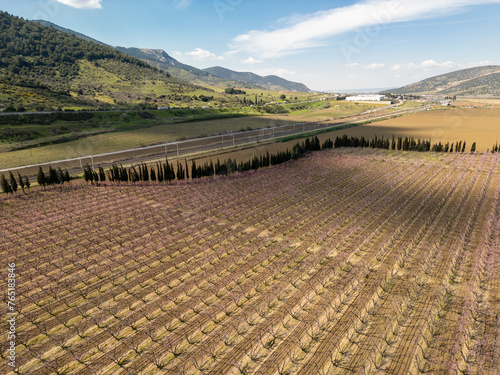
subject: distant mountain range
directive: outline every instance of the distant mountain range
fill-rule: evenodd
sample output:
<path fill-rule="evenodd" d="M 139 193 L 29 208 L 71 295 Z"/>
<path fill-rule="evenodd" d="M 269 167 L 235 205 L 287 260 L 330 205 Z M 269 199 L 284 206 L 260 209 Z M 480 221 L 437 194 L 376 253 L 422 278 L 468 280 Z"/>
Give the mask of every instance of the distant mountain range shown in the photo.
<path fill-rule="evenodd" d="M 161 69 L 168 71 L 173 77 L 184 80 L 190 83 L 202 85 L 204 84 L 231 87 L 261 89 L 277 91 L 285 91 L 312 92 L 309 88 L 301 83 L 293 82 L 274 75 L 271 75 L 263 77 L 250 72 L 238 72 L 217 66 L 204 69 L 200 69 L 180 62 L 166 53 L 163 49 L 153 49 L 122 47 L 114 47 L 118 50 L 129 55 L 143 60 Z"/>
<path fill-rule="evenodd" d="M 301 83 L 293 82 L 274 75 L 270 75 L 263 77 L 250 72 L 237 72 L 218 66 L 204 69 L 202 70 L 213 75 L 224 79 L 231 80 L 242 81 L 261 86 L 269 90 L 282 90 L 304 92 L 310 92 L 311 90 Z"/>
<path fill-rule="evenodd" d="M 500 96 L 500 66 L 495 65 L 491 66 L 485 66 L 465 69 L 433 77 L 396 89 L 389 90 L 394 94 L 416 94 L 420 95 L 425 94 L 455 95 L 464 96 Z"/>
<path fill-rule="evenodd" d="M 133 57 L 146 61 L 150 64 L 160 69 L 165 70 L 170 73 L 172 77 L 180 79 L 196 85 L 208 85 L 256 89 L 260 89 L 280 91 L 312 92 L 309 88 L 301 83 L 293 82 L 274 75 L 267 76 L 263 77 L 249 72 L 242 73 L 219 67 L 212 67 L 203 70 L 180 62 L 166 53 L 163 49 L 153 49 L 129 47 L 112 46 L 122 52 Z M 85 40 L 105 45 L 106 44 L 78 32 L 60 26 L 47 21 L 37 20 L 35 21 L 44 26 L 51 26 L 57 30 L 77 37 Z"/>

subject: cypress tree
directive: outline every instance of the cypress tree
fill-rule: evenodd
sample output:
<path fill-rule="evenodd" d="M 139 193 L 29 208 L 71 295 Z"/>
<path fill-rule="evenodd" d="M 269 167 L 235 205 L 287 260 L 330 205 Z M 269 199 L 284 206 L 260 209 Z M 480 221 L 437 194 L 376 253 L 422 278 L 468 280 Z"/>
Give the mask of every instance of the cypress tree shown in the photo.
<path fill-rule="evenodd" d="M 68 182 L 69 183 L 71 179 L 67 168 L 64 171 L 63 180 L 64 182 Z"/>
<path fill-rule="evenodd" d="M 187 161 L 185 158 L 185 175 L 186 179 L 189 179 L 189 171 Z"/>
<path fill-rule="evenodd" d="M 474 153 L 476 150 L 476 142 L 474 142 L 471 147 L 471 153 Z"/>
<path fill-rule="evenodd" d="M 99 177 L 100 181 L 106 181 L 106 176 L 104 170 L 100 165 L 99 168 Z"/>
<path fill-rule="evenodd" d="M 48 178 L 49 184 L 58 184 L 59 182 L 59 180 L 57 171 L 50 166 L 49 167 Z"/>
<path fill-rule="evenodd" d="M 183 169 L 181 164 L 177 160 L 177 169 L 176 176 L 179 181 L 184 179 L 185 177 Z"/>
<path fill-rule="evenodd" d="M 25 185 L 24 181 L 19 172 L 18 173 L 18 181 L 19 185 L 21 188 L 24 194 Z"/>
<path fill-rule="evenodd" d="M 196 165 L 195 160 L 192 160 L 191 171 L 191 178 L 193 179 L 198 178 L 197 173 L 197 169 Z"/>
<path fill-rule="evenodd" d="M 122 181 L 124 182 L 128 182 L 129 178 L 129 174 L 127 170 L 127 169 L 122 166 L 121 165 L 121 169 Z"/>
<path fill-rule="evenodd" d="M 88 164 L 85 166 L 84 173 L 84 179 L 87 183 L 89 180 L 92 184 L 93 183 L 94 177 L 93 172 L 90 166 Z"/>
<path fill-rule="evenodd" d="M 142 163 L 143 173 L 143 181 L 149 181 L 149 176 L 148 169 L 146 164 Z"/>
<path fill-rule="evenodd" d="M 163 162 L 163 167 L 164 181 L 169 181 L 170 179 L 169 172 L 169 168 L 168 161 L 164 163 Z"/>
<path fill-rule="evenodd" d="M 60 167 L 57 169 L 58 183 L 62 184 L 63 182 L 64 184 L 64 173 Z"/>
<path fill-rule="evenodd" d="M 41 167 L 40 166 L 37 175 L 37 183 L 41 186 L 45 186 L 46 184 L 46 177 Z M 85 169 L 84 171 L 84 178 L 85 176 Z M 84 180 L 87 181 L 87 180 L 88 179 Z"/>
<path fill-rule="evenodd" d="M 12 190 L 10 185 L 6 178 L 5 178 L 3 174 L 2 175 L 0 179 L 0 185 L 3 191 L 3 192 L 7 194 L 12 192 Z"/>
<path fill-rule="evenodd" d="M 163 167 L 162 169 L 161 164 L 157 163 L 157 174 L 158 180 L 160 183 L 164 181 L 163 171 Z"/>
<path fill-rule="evenodd" d="M 156 175 L 154 168 L 153 166 L 151 169 L 150 178 L 151 176 L 151 181 L 155 181 L 157 180 Z"/>
<path fill-rule="evenodd" d="M 209 174 L 207 175 L 212 176 L 215 174 L 214 165 L 212 161 L 212 159 L 210 159 L 210 163 L 208 167 L 209 171 L 208 170 Z"/>
<path fill-rule="evenodd" d="M 129 174 L 131 182 L 135 183 L 135 182 L 139 181 L 139 176 L 135 168 L 136 167 L 133 167 Z"/>
<path fill-rule="evenodd" d="M 17 188 L 18 186 L 15 178 L 11 171 L 9 171 L 10 183 L 11 188 L 13 193 L 15 193 L 17 192 Z"/>
<path fill-rule="evenodd" d="M 466 141 L 464 141 L 461 152 L 463 153 L 465 151 L 466 145 Z"/>
<path fill-rule="evenodd" d="M 25 176 L 24 184 L 29 191 L 30 188 L 30 182 L 27 176 Z"/>

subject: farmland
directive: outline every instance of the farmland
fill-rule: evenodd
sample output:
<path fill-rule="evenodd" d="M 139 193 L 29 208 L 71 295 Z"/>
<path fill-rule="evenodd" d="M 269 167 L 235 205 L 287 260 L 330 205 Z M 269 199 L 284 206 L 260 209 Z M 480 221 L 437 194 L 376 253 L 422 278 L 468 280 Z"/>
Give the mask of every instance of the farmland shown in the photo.
<path fill-rule="evenodd" d="M 1 199 L 1 258 L 16 265 L 16 363 L 19 374 L 209 374 L 243 374 L 454 373 L 495 374 L 500 365 L 500 160 L 498 155 L 415 153 L 365 149 L 344 149 L 314 153 L 296 161 L 248 173 L 168 185 L 152 184 L 87 186 L 83 184 L 35 191 L 27 195 Z M 7 363 L 7 340 L 1 341 L 2 367 Z M 6 296 L 0 311 L 6 317 Z M 9 367 L 3 367 L 2 373 L 14 373 Z"/>
<path fill-rule="evenodd" d="M 429 111 L 361 126 L 343 131 L 332 136 L 346 134 L 350 136 L 378 137 L 407 136 L 424 139 L 432 139 L 432 142 L 450 143 L 465 140 L 470 147 L 473 142 L 477 142 L 477 151 L 486 152 L 496 141 L 500 142 L 500 126 L 498 121 L 500 117 L 500 109 L 496 108 L 485 109 L 481 108 L 475 109 L 461 109 Z"/>
<path fill-rule="evenodd" d="M 36 133 L 42 136 L 33 140 L 15 142 L 11 140 L 7 142 L 0 142 L 0 151 L 15 150 L 7 152 L 0 152 L 0 167 L 6 168 L 91 155 L 140 147 L 148 145 L 184 139 L 204 137 L 209 135 L 278 126 L 303 121 L 316 121 L 328 118 L 340 118 L 346 116 L 354 116 L 366 111 L 379 108 L 380 105 L 358 104 L 332 101 L 316 101 L 318 102 L 287 105 L 291 113 L 284 115 L 266 115 L 259 111 L 258 107 L 250 107 L 239 109 L 161 111 L 138 112 L 149 118 L 142 118 L 136 112 L 121 113 L 117 112 L 97 113 L 85 121 L 58 121 L 48 125 L 37 125 L 27 124 L 15 126 L 15 130 L 24 134 Z M 0 125 L 0 135 L 12 132 L 12 125 Z M 55 135 L 50 133 L 62 133 Z"/>

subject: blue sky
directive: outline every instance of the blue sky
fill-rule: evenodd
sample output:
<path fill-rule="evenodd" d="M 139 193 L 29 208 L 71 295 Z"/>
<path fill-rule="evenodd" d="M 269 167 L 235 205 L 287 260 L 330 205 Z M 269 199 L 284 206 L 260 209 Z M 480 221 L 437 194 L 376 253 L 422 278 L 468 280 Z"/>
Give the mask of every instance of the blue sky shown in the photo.
<path fill-rule="evenodd" d="M 309 1 L 281 0 L 19 0 L 0 0 L 0 9 L 27 19 L 44 19 L 85 34 L 111 45 L 162 49 L 181 62 L 201 68 L 219 65 L 238 71 L 251 71 L 261 75 L 276 74 L 290 80 L 301 82 L 316 90 L 334 90 L 397 87 L 432 76 L 460 69 L 481 65 L 500 64 L 500 0 L 366 0 L 340 1 L 314 0 Z"/>

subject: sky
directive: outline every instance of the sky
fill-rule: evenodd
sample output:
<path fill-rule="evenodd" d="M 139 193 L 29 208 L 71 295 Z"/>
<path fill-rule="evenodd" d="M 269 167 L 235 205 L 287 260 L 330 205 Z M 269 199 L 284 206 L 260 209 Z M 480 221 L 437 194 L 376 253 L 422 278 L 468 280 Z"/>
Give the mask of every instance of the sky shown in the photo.
<path fill-rule="evenodd" d="M 500 0 L 299 0 L 24 0 L 0 0 L 0 10 L 28 19 L 43 19 L 87 35 L 105 43 L 117 46 L 162 49 L 180 62 L 200 68 L 219 66 L 238 71 L 249 71 L 262 75 L 276 74 L 289 80 L 303 83 L 313 90 L 332 91 L 398 87 L 440 74 L 481 65 L 500 65 Z"/>

